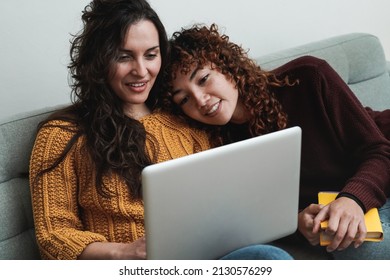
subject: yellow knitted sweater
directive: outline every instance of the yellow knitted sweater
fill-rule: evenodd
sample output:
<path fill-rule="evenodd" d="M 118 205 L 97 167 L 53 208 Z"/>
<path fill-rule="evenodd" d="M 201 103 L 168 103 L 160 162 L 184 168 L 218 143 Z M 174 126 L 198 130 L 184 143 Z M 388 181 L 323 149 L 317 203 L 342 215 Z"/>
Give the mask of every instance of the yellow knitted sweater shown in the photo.
<path fill-rule="evenodd" d="M 115 242 L 130 243 L 144 235 L 144 219 L 143 202 L 132 198 L 127 186 L 121 178 L 115 174 L 103 178 L 105 185 L 109 187 L 113 194 L 109 198 L 99 195 L 95 186 L 95 175 L 92 163 L 84 145 L 85 137 L 80 137 L 62 162 L 53 170 L 34 180 L 39 171 L 49 166 L 61 153 L 75 132 L 57 127 L 66 123 L 62 121 L 52 121 L 58 126 L 45 126 L 39 132 L 35 141 L 30 162 L 30 179 L 36 236 L 43 259 L 76 259 L 88 244 L 95 242 Z M 163 161 L 198 152 L 210 148 L 209 142 L 205 133 L 188 127 L 168 115 L 160 113 L 155 113 L 140 119 L 146 130 L 152 137 L 147 137 L 146 149 L 150 154 L 152 145 L 159 147 L 157 162 Z"/>

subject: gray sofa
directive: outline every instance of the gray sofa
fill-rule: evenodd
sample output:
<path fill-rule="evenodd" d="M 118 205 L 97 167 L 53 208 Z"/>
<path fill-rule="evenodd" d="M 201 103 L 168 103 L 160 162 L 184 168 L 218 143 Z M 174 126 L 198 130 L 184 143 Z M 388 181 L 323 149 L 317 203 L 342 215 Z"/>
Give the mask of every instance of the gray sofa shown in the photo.
<path fill-rule="evenodd" d="M 0 120 L 0 259 L 40 259 L 35 239 L 28 176 L 29 158 L 35 136 L 37 124 L 58 107 L 49 107 L 36 111 L 23 113 Z M 355 33 L 331 38 L 259 57 L 258 60 L 264 69 L 271 69 L 284 63 L 296 57 L 308 54 L 325 59 L 336 69 L 356 94 L 363 104 L 378 110 L 390 108 L 390 89 L 389 62 L 386 61 L 380 41 L 376 37 L 369 34 Z M 298 248 L 289 248 L 296 259 L 305 259 L 328 258 L 321 253 L 305 251 L 300 253 Z"/>

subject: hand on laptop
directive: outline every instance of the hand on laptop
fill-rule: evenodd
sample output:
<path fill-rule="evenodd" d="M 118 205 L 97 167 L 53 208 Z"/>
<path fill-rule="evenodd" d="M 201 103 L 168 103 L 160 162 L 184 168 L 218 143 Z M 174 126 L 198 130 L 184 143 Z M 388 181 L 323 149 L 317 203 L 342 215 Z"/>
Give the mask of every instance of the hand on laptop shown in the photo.
<path fill-rule="evenodd" d="M 79 257 L 79 259 L 84 259 L 95 260 L 100 259 L 107 260 L 111 259 L 116 260 L 137 260 L 146 259 L 146 246 L 145 237 L 142 237 L 131 243 L 100 242 L 95 242 L 88 245 L 84 250 Z"/>

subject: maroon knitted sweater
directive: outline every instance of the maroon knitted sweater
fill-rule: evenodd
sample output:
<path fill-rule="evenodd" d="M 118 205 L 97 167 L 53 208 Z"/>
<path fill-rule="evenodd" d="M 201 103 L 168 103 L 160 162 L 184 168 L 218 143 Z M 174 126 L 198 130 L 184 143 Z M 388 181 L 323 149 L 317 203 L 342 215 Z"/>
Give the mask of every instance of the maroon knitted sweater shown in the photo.
<path fill-rule="evenodd" d="M 389 131 L 390 119 L 390 110 L 380 113 L 366 110 L 336 72 L 325 61 L 313 57 L 305 56 L 292 61 L 274 70 L 278 77 L 283 77 L 288 75 L 291 81 L 298 79 L 300 84 L 290 87 L 272 88 L 272 90 L 288 115 L 288 126 L 300 126 L 302 130 L 302 143 L 300 205 L 301 209 L 317 201 L 317 192 L 327 190 L 338 191 L 357 200 L 366 211 L 373 207 L 381 207 L 389 196 L 390 182 L 390 143 L 376 124 L 372 116 L 376 118 L 384 130 Z"/>

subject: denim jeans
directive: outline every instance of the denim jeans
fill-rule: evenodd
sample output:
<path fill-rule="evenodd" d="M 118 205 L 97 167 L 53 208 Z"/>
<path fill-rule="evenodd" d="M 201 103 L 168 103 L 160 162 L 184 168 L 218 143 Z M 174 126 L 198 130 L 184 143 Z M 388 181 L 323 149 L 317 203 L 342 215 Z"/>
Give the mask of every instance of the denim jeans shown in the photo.
<path fill-rule="evenodd" d="M 355 249 L 352 245 L 348 248 L 342 251 L 332 252 L 334 259 L 343 260 L 390 260 L 390 198 L 388 198 L 386 204 L 379 208 L 379 213 L 381 221 L 384 234 L 384 240 L 380 242 L 364 242 L 359 248 Z"/>
<path fill-rule="evenodd" d="M 269 245 L 253 245 L 245 247 L 236 250 L 222 257 L 221 260 L 292 260 L 293 258 L 285 251 L 277 247 Z"/>

